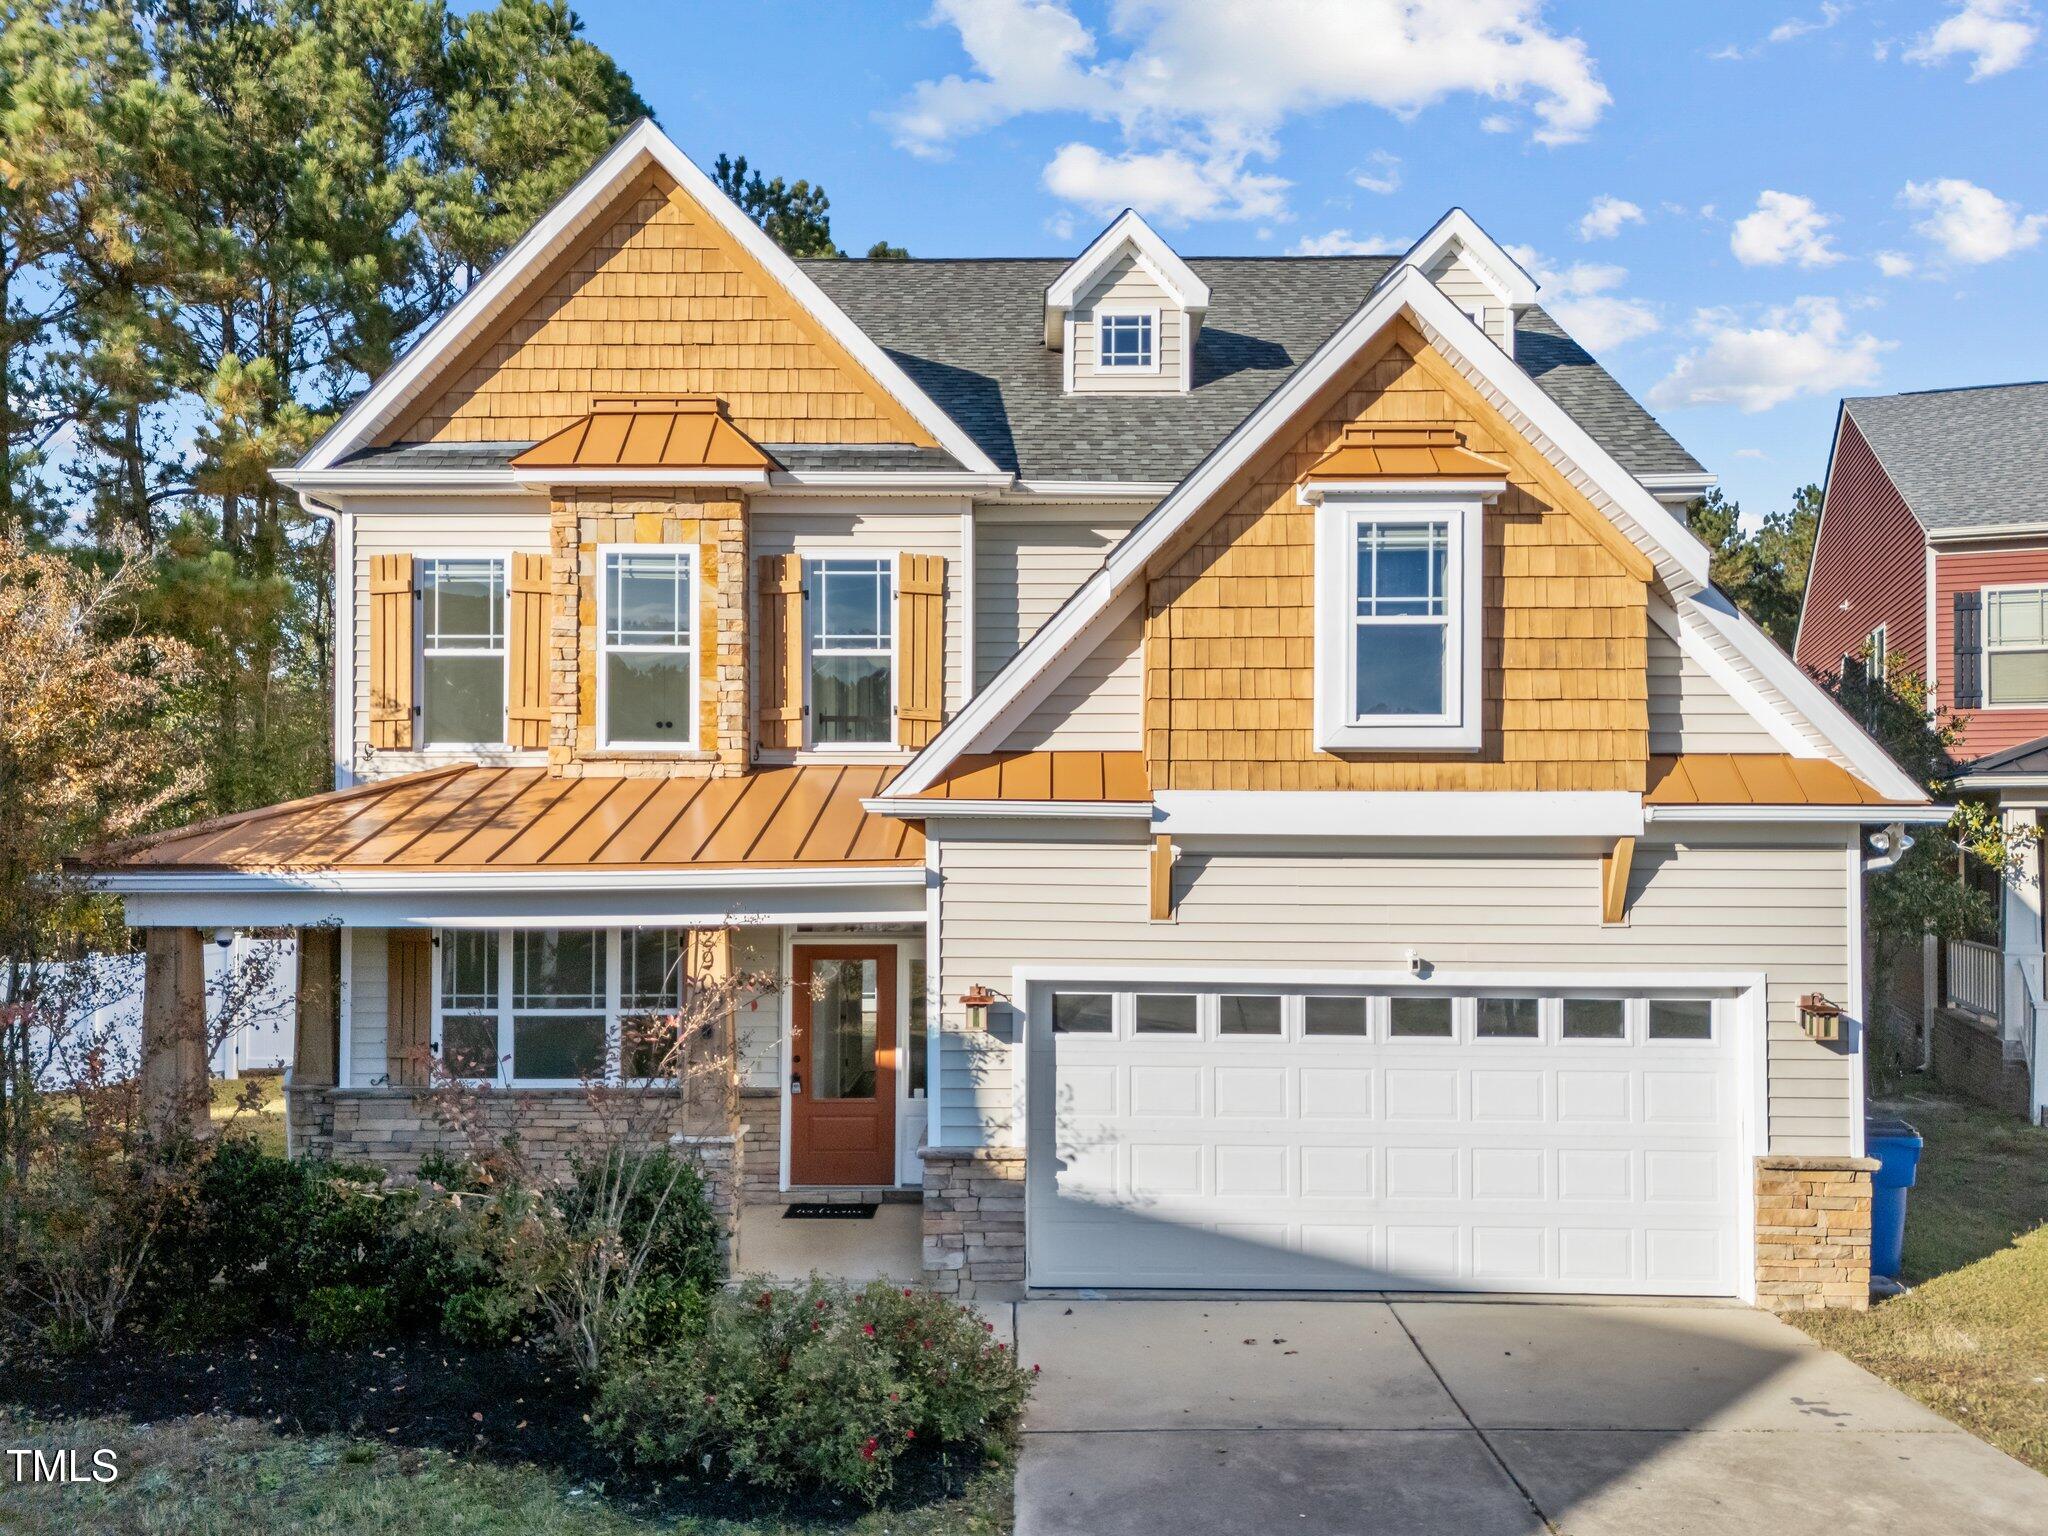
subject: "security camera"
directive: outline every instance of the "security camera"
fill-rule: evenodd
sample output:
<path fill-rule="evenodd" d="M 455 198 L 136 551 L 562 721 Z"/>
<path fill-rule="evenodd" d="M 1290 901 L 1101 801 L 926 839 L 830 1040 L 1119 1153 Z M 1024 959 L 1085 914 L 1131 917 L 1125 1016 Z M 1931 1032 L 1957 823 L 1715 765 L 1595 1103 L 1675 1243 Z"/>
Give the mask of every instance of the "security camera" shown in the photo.
<path fill-rule="evenodd" d="M 1405 957 L 1410 973 L 1419 976 L 1423 974 L 1427 967 L 1427 962 L 1417 949 L 1410 948 L 1405 951 Z"/>
<path fill-rule="evenodd" d="M 213 938 L 215 945 L 224 949 L 230 947 L 234 938 L 233 930 L 226 928 L 219 928 L 214 931 Z"/>

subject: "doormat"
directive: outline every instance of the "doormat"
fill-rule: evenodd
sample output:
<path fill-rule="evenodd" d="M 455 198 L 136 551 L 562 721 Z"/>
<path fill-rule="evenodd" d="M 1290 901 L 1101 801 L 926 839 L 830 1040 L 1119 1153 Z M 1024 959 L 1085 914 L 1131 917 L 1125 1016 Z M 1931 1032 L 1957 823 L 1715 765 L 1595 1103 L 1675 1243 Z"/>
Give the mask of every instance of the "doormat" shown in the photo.
<path fill-rule="evenodd" d="M 874 1203 L 791 1203 L 784 1208 L 784 1219 L 809 1220 L 868 1220 L 874 1217 L 878 1205 Z"/>

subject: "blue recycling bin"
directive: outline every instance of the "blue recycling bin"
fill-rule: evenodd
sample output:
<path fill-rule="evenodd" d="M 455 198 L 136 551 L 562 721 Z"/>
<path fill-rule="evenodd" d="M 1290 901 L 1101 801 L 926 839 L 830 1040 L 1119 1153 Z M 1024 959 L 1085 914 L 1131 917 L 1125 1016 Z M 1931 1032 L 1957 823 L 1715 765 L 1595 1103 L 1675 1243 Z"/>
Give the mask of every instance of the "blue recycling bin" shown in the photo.
<path fill-rule="evenodd" d="M 1871 1270 L 1873 1277 L 1898 1281 L 1902 1267 L 1902 1254 L 1909 1190 L 1915 1182 L 1924 1140 L 1914 1127 L 1903 1120 L 1866 1120 L 1866 1153 L 1881 1165 L 1872 1175 Z"/>

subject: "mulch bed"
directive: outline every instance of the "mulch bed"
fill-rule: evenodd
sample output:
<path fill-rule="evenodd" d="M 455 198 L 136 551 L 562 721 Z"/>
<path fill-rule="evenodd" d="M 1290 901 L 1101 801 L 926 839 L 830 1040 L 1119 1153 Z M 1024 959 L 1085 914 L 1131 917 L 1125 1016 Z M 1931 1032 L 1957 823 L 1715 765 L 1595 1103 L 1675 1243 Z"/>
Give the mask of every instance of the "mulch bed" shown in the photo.
<path fill-rule="evenodd" d="M 589 1397 L 566 1367 L 529 1347 L 461 1349 L 434 1339 L 400 1340 L 348 1350 L 322 1350 L 292 1335 L 274 1334 L 176 1354 L 138 1340 L 72 1359 L 45 1361 L 8 1360 L 0 1368 L 0 1401 L 43 1417 L 120 1416 L 144 1424 L 211 1413 L 259 1419 L 286 1435 L 345 1434 L 397 1448 L 436 1449 L 469 1458 L 548 1467 L 650 1513 L 745 1518 L 769 1509 L 816 1519 L 855 1513 L 846 1501 L 822 1497 L 781 1500 L 738 1484 L 665 1481 L 622 1468 L 589 1433 Z M 919 1465 L 901 1464 L 899 1487 L 888 1503 L 902 1507 L 957 1494 L 972 1469 L 933 1457 Z"/>

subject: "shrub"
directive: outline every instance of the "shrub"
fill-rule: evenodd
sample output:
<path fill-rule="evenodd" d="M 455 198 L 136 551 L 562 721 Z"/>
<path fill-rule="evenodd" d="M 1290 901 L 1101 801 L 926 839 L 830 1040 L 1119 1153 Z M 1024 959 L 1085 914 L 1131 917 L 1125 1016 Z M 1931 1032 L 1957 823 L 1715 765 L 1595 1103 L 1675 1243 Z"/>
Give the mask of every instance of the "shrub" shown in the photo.
<path fill-rule="evenodd" d="M 929 1294 L 878 1283 L 856 1292 L 815 1278 L 806 1286 L 787 1289 L 751 1282 L 707 1298 L 701 1328 L 659 1356 L 612 1370 L 601 1383 L 592 1420 L 600 1439 L 624 1460 L 677 1475 L 731 1477 L 780 1491 L 813 1486 L 876 1501 L 893 1485 L 900 1460 L 918 1450 L 962 1444 L 987 1449 L 1012 1426 L 1028 1393 L 1029 1377 L 972 1311 Z"/>
<path fill-rule="evenodd" d="M 392 1320 L 391 1294 L 384 1287 L 342 1284 L 317 1287 L 307 1294 L 301 1310 L 310 1342 L 330 1347 L 347 1347 L 390 1331 Z"/>
<path fill-rule="evenodd" d="M 502 1288 L 480 1286 L 456 1292 L 445 1299 L 440 1314 L 440 1332 L 455 1342 L 477 1346 L 503 1345 L 520 1336 L 527 1316 L 527 1309 L 518 1298 Z"/>

